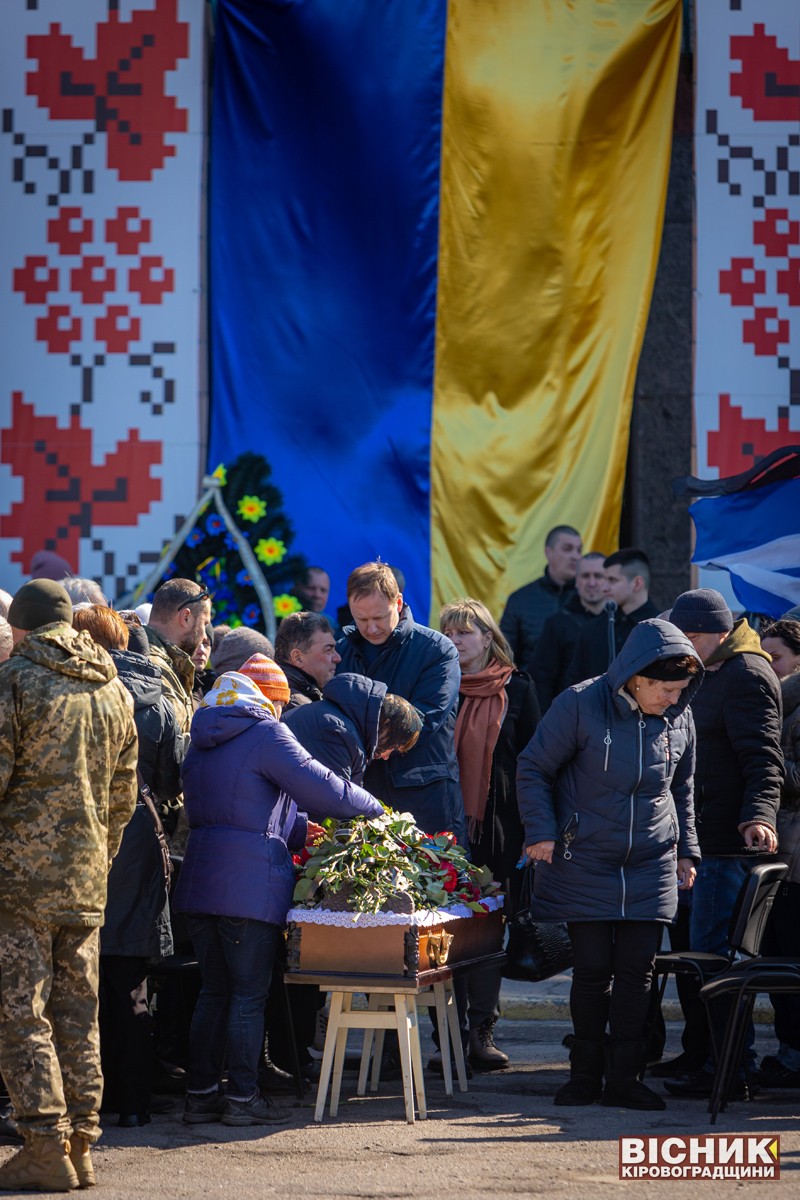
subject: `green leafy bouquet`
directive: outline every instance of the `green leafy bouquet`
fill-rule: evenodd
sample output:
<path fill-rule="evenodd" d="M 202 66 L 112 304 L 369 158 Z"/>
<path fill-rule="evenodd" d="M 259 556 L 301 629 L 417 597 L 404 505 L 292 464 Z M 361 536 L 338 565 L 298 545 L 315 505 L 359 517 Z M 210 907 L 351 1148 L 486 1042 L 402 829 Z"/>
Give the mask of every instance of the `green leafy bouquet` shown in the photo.
<path fill-rule="evenodd" d="M 326 837 L 294 860 L 300 869 L 293 899 L 294 904 L 308 907 L 341 908 L 356 912 L 402 911 L 412 912 L 418 909 L 438 909 L 462 904 L 479 913 L 489 911 L 484 899 L 502 892 L 501 885 L 493 881 L 490 868 L 472 865 L 452 833 L 442 832 L 430 837 L 415 825 L 411 814 L 387 810 L 384 815 L 371 819 L 360 818 L 347 822 L 326 821 Z"/>

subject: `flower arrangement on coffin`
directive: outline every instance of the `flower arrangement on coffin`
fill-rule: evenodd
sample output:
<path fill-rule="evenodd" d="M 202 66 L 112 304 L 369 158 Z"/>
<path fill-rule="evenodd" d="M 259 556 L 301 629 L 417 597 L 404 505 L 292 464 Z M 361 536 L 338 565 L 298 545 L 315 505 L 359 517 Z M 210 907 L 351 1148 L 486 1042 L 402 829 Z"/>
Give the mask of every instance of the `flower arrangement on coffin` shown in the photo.
<path fill-rule="evenodd" d="M 347 822 L 326 821 L 326 836 L 301 856 L 294 857 L 299 870 L 293 901 L 296 906 L 375 913 L 380 911 L 409 912 L 463 905 L 478 913 L 490 911 L 483 901 L 502 892 L 501 885 L 493 881 L 490 868 L 472 865 L 452 833 L 442 832 L 430 837 L 416 826 L 411 814 L 386 810 L 384 815 L 370 820 L 362 818 Z"/>

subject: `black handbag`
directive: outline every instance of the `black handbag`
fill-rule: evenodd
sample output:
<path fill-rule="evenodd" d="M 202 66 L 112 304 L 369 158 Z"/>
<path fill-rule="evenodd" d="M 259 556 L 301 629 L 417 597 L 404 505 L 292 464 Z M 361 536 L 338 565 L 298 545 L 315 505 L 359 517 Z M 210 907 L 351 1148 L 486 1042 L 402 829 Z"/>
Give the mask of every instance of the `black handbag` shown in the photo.
<path fill-rule="evenodd" d="M 518 909 L 507 922 L 508 938 L 506 949 L 506 965 L 502 974 L 509 979 L 535 982 L 545 980 L 566 970 L 572 965 L 572 948 L 565 922 L 542 922 L 534 919 L 531 912 L 534 865 L 525 866 Z"/>

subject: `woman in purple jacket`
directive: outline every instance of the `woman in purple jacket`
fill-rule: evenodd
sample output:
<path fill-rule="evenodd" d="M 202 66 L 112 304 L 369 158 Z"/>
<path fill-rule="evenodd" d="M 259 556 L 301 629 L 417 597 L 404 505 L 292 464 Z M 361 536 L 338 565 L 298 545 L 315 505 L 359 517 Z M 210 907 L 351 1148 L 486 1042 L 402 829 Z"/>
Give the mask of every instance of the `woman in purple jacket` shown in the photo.
<path fill-rule="evenodd" d="M 173 908 L 185 913 L 203 981 L 191 1028 L 187 1095 L 183 1118 L 188 1124 L 216 1121 L 235 1126 L 282 1123 L 286 1118 L 258 1091 L 257 1076 L 264 1036 L 264 1008 L 276 953 L 295 886 L 291 852 L 304 846 L 309 821 L 294 799 L 320 817 L 378 816 L 383 810 L 379 802 L 363 789 L 332 774 L 309 755 L 279 718 L 290 693 L 286 678 L 276 663 L 262 655 L 255 655 L 237 671 L 220 675 L 192 721 L 191 742 L 183 767 L 184 800 L 190 834 Z M 228 1072 L 227 1094 L 222 1094 L 219 1084 L 224 1055 Z"/>

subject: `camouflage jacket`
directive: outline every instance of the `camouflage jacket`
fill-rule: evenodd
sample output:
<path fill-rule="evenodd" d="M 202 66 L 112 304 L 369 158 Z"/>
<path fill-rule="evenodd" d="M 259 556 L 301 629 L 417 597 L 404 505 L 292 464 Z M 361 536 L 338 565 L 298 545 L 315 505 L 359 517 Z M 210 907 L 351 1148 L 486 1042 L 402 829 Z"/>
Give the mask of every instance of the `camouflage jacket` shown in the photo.
<path fill-rule="evenodd" d="M 145 628 L 150 648 L 149 655 L 150 661 L 161 669 L 163 693 L 172 706 L 180 732 L 185 735 L 189 734 L 194 708 L 192 694 L 194 683 L 194 665 L 191 658 L 186 652 L 160 636 L 149 624 Z"/>
<path fill-rule="evenodd" d="M 102 925 L 109 868 L 134 809 L 138 793 L 136 770 L 138 746 L 131 698 L 118 678 L 111 657 L 84 632 L 79 633 L 62 622 L 32 630 L 14 649 L 10 659 L 0 666 L 0 907 L 53 925 Z"/>

